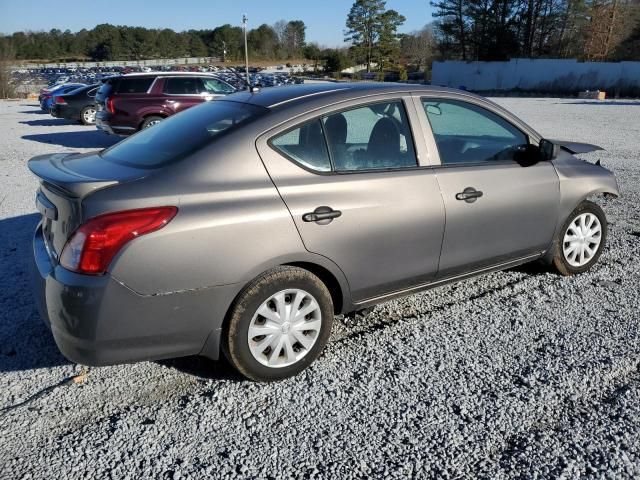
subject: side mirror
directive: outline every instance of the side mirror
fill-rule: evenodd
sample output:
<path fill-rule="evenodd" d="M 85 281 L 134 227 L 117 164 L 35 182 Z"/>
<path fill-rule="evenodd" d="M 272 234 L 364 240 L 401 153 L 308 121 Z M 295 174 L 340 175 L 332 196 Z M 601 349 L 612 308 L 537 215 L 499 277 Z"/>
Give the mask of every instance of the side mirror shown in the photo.
<path fill-rule="evenodd" d="M 441 115 L 443 113 L 442 112 L 439 106 L 430 104 L 429 103 L 426 107 L 426 110 L 427 114 L 437 115 Z"/>
<path fill-rule="evenodd" d="M 541 151 L 540 147 L 532 144 L 527 144 L 523 145 L 518 145 L 513 153 L 513 158 L 519 165 L 523 167 L 527 167 L 532 166 L 543 160 L 543 155 Z"/>
<path fill-rule="evenodd" d="M 556 158 L 558 155 L 560 147 L 556 144 L 555 144 L 548 140 L 542 139 L 539 144 L 540 153 L 542 160 L 550 161 Z"/>

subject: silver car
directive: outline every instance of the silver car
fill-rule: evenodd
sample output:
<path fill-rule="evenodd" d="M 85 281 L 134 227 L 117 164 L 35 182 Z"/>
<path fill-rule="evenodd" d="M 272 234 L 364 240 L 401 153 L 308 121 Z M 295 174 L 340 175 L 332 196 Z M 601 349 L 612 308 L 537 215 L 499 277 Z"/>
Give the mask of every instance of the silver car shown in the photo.
<path fill-rule="evenodd" d="M 222 100 L 195 107 L 100 152 L 84 154 L 63 153 L 32 158 L 28 166 L 41 180 L 36 202 L 42 218 L 34 237 L 34 278 L 39 306 L 62 353 L 72 361 L 92 366 L 191 355 L 218 359 L 222 352 L 245 377 L 266 382 L 297 374 L 319 356 L 329 337 L 334 315 L 353 313 L 392 298 L 536 260 L 543 260 L 565 276 L 584 272 L 596 263 L 604 247 L 607 233 L 606 215 L 589 197 L 620 194 L 614 176 L 607 169 L 572 156 L 599 148 L 592 145 L 543 139 L 529 126 L 499 106 L 479 96 L 443 88 L 381 84 L 317 84 L 234 94 Z"/>

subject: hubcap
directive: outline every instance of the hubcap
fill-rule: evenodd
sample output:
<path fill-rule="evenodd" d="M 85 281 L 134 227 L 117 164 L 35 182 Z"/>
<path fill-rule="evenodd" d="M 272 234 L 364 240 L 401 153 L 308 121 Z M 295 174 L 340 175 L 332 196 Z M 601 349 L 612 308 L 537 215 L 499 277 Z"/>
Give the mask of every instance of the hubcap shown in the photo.
<path fill-rule="evenodd" d="M 583 213 L 575 218 L 568 227 L 563 240 L 563 251 L 566 261 L 572 266 L 577 267 L 581 267 L 589 263 L 594 257 L 600 246 L 602 238 L 602 227 L 598 218 L 591 213 Z"/>
<path fill-rule="evenodd" d="M 296 363 L 309 353 L 319 337 L 322 321 L 320 306 L 313 296 L 307 292 L 299 289 L 287 289 L 274 294 L 261 304 L 255 313 L 251 321 L 248 332 L 248 344 L 253 357 L 263 365 L 273 368 L 282 368 Z"/>
<path fill-rule="evenodd" d="M 154 120 L 150 122 L 146 125 L 145 129 L 146 128 L 148 128 L 153 126 L 161 122 L 159 121 L 161 120 Z"/>
<path fill-rule="evenodd" d="M 87 123 L 95 123 L 96 111 L 95 109 L 89 109 L 84 112 L 84 118 Z"/>

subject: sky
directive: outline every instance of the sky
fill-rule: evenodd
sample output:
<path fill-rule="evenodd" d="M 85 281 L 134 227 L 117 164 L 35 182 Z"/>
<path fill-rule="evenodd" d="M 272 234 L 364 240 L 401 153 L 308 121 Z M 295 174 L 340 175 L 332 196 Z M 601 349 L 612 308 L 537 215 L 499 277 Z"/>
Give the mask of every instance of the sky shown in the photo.
<path fill-rule="evenodd" d="M 94 0 L 80 0 L 73 2 L 49 0 L 0 0 L 0 33 L 9 34 L 16 31 L 57 29 L 75 31 L 85 28 L 90 29 L 101 23 L 158 28 L 171 28 L 177 31 L 212 28 L 227 23 L 240 26 L 243 12 L 248 15 L 250 29 L 264 23 L 272 24 L 281 19 L 291 20 L 298 19 L 303 20 L 307 26 L 307 41 L 314 41 L 326 46 L 333 47 L 342 46 L 346 17 L 354 0 L 179 0 Z M 408 19 L 399 31 L 405 33 L 417 30 L 432 21 L 429 0 L 387 0 L 387 8 L 396 10 Z"/>

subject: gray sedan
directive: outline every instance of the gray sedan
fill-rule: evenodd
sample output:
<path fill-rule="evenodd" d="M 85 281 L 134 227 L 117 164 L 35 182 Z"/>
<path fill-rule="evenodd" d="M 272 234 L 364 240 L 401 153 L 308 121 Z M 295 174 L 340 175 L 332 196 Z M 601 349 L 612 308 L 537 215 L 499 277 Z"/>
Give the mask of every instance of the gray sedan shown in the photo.
<path fill-rule="evenodd" d="M 34 236 L 34 278 L 39 307 L 63 355 L 80 364 L 101 365 L 198 354 L 217 360 L 222 352 L 245 377 L 266 382 L 297 374 L 318 357 L 328 340 L 334 315 L 352 313 L 396 297 L 532 261 L 544 261 L 565 276 L 585 272 L 596 263 L 606 243 L 607 223 L 604 213 L 590 198 L 619 192 L 611 171 L 573 156 L 599 147 L 543 138 L 518 118 L 486 99 L 464 92 L 439 88 L 381 84 L 324 84 L 239 93 L 190 109 L 102 151 L 88 154 L 57 154 L 32 158 L 28 166 L 41 180 L 36 202 L 42 217 Z"/>

